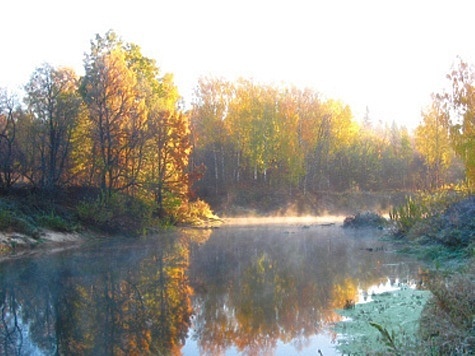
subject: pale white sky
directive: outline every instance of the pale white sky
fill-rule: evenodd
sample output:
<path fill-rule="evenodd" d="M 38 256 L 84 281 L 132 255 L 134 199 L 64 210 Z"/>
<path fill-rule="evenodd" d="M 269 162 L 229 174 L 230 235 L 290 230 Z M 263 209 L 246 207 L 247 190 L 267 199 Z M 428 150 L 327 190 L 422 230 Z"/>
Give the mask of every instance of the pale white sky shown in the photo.
<path fill-rule="evenodd" d="M 445 77 L 458 55 L 468 62 L 475 63 L 475 3 L 468 0 L 429 1 L 423 0 L 313 0 L 136 0 L 132 1 L 90 0 L 16 0 L 3 2 L 0 24 L 0 87 L 16 88 L 26 83 L 35 68 L 44 62 L 72 67 L 81 75 L 84 55 L 95 35 L 113 29 L 126 41 L 138 44 L 145 55 L 154 58 L 163 72 L 171 72 L 186 102 L 190 102 L 192 89 L 200 76 L 209 75 L 222 76 L 233 80 L 242 75 L 260 82 L 285 83 L 311 87 L 328 97 L 342 100 L 351 106 L 356 117 L 360 117 L 368 106 L 373 120 L 401 123 L 413 128 L 419 122 L 421 109 L 430 103 L 430 94 L 447 84 Z"/>

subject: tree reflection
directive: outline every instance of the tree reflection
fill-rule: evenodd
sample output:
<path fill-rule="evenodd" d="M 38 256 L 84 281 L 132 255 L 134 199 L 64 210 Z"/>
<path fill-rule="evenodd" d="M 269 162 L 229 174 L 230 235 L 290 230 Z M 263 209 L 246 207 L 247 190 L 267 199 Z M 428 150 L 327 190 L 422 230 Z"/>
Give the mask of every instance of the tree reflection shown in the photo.
<path fill-rule="evenodd" d="M 170 235 L 161 237 L 159 242 L 146 247 L 130 246 L 78 253 L 72 252 L 46 260 L 41 258 L 22 261 L 21 269 L 18 262 L 2 264 L 0 299 L 2 315 L 0 354 L 12 354 L 23 355 L 36 353 L 78 355 L 116 355 L 179 354 L 187 334 L 192 311 L 190 298 L 191 292 L 186 271 L 189 264 L 189 239 Z"/>
<path fill-rule="evenodd" d="M 246 354 L 272 353 L 279 342 L 291 344 L 300 351 L 312 336 L 323 332 L 328 324 L 338 320 L 334 308 L 342 308 L 348 299 L 356 299 L 358 289 L 377 283 L 387 276 L 390 254 L 368 254 L 362 241 L 335 236 L 330 239 L 318 239 L 310 233 L 285 234 L 281 232 L 260 230 L 215 229 L 210 239 L 211 230 L 188 230 L 182 234 L 159 235 L 156 241 L 126 240 L 45 256 L 7 262 L 0 265 L 0 354 L 27 355 L 31 354 L 98 355 L 179 355 L 186 340 L 191 323 L 201 351 L 206 354 L 223 354 L 232 347 Z M 411 272 L 397 270 L 394 276 Z"/>
<path fill-rule="evenodd" d="M 0 293 L 1 313 L 0 342 L 2 346 L 3 354 L 17 354 L 22 351 L 23 345 L 22 335 L 17 313 L 18 311 L 18 307 L 15 292 L 11 285 L 3 285 Z"/>
<path fill-rule="evenodd" d="M 303 348 L 311 336 L 323 332 L 328 325 L 340 319 L 333 309 L 344 307 L 348 300 L 357 300 L 358 289 L 377 283 L 386 277 L 385 271 L 381 271 L 381 259 L 389 258 L 383 254 L 371 254 L 348 240 L 328 239 L 317 239 L 308 234 L 297 234 L 290 236 L 277 229 L 273 232 L 249 229 L 228 234 L 217 232 L 203 247 L 192 254 L 191 282 L 197 292 L 194 298 L 195 316 L 193 326 L 202 352 L 206 354 L 223 354 L 226 349 L 232 346 L 246 354 L 264 354 L 275 349 L 277 342 L 292 343 L 297 350 Z M 356 243 L 364 246 L 364 240 Z"/>

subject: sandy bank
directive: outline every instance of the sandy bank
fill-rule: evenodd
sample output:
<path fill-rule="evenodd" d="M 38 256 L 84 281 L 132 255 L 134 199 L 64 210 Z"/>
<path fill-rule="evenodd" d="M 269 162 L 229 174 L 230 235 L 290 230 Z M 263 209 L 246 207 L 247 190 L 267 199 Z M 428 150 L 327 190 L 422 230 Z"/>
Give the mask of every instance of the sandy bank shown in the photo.
<path fill-rule="evenodd" d="M 53 250 L 59 248 L 66 248 L 75 246 L 89 239 L 87 236 L 81 233 L 76 233 L 58 232 L 47 230 L 43 230 L 40 234 L 39 238 L 35 239 L 29 236 L 15 232 L 0 232 L 0 261 L 7 259 L 25 255 L 44 250 Z"/>

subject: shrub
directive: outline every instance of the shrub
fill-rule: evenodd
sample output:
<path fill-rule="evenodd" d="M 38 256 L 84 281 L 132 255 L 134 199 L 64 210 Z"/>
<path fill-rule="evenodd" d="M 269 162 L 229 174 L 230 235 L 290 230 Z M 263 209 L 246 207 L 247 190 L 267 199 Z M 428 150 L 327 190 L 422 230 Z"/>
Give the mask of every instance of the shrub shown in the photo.
<path fill-rule="evenodd" d="M 0 209 L 0 230 L 3 231 L 15 232 L 27 235 L 36 238 L 38 238 L 40 234 L 38 229 L 36 228 L 33 220 L 17 211 L 13 206 L 9 206 L 2 202 Z"/>
<path fill-rule="evenodd" d="M 427 207 L 420 203 L 415 201 L 410 195 L 403 205 L 396 207 L 391 210 L 389 214 L 390 220 L 394 221 L 400 233 L 407 233 L 416 223 L 420 221 L 424 218 L 427 213 Z"/>
<path fill-rule="evenodd" d="M 444 189 L 434 192 L 421 192 L 413 196 L 406 197 L 405 202 L 399 206 L 393 208 L 389 214 L 390 220 L 394 222 L 400 234 L 406 234 L 417 224 L 431 218 L 441 214 L 451 205 L 467 196 L 469 193 L 466 189 L 462 188 L 456 189 Z"/>
<path fill-rule="evenodd" d="M 178 209 L 178 221 L 183 222 L 194 224 L 199 224 L 208 221 L 218 221 L 219 219 L 212 211 L 209 205 L 205 202 L 199 199 L 198 200 L 184 204 Z"/>
<path fill-rule="evenodd" d="M 98 196 L 95 200 L 82 201 L 77 205 L 76 210 L 78 215 L 81 220 L 108 232 L 123 232 L 135 234 L 143 233 L 145 228 L 152 224 L 152 214 L 153 208 L 151 205 L 140 199 L 117 193 L 116 193 L 106 199 L 103 195 Z"/>
<path fill-rule="evenodd" d="M 362 212 L 355 215 L 345 218 L 343 225 L 343 227 L 348 228 L 371 227 L 382 227 L 387 224 L 387 220 L 381 216 L 373 212 Z"/>
<path fill-rule="evenodd" d="M 65 232 L 70 232 L 75 231 L 79 228 L 77 226 L 69 222 L 64 218 L 62 216 L 58 215 L 53 211 L 50 212 L 52 213 L 40 215 L 37 219 L 38 223 L 43 227 L 56 231 Z"/>
<path fill-rule="evenodd" d="M 76 207 L 77 214 L 82 221 L 99 225 L 104 224 L 112 218 L 112 214 L 106 207 L 102 199 L 98 198 L 96 200 L 80 201 Z"/>

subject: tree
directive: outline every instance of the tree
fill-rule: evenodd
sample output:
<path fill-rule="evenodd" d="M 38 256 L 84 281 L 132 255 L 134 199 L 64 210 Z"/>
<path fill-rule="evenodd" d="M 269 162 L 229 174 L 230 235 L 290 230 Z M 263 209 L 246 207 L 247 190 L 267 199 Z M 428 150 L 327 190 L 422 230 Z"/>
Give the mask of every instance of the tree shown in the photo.
<path fill-rule="evenodd" d="M 42 188 L 53 189 L 66 181 L 65 172 L 69 162 L 71 147 L 71 135 L 80 112 L 81 100 L 77 92 L 78 82 L 75 74 L 72 70 L 64 68 L 56 69 L 49 64 L 45 64 L 36 69 L 25 88 L 27 95 L 25 100 L 36 124 L 34 129 L 31 133 L 36 136 L 38 159 L 36 164 L 40 171 L 40 179 L 38 183 Z"/>
<path fill-rule="evenodd" d="M 475 71 L 473 67 L 460 59 L 452 71 L 447 77 L 452 83 L 452 93 L 439 95 L 446 100 L 450 111 L 450 130 L 451 138 L 455 151 L 465 164 L 466 174 L 468 180 L 472 185 L 475 181 Z"/>
<path fill-rule="evenodd" d="M 17 170 L 18 160 L 18 152 L 15 143 L 17 126 L 16 128 L 16 111 L 15 113 L 16 100 L 14 96 L 9 94 L 6 90 L 0 90 L 0 189 L 8 189 L 19 179 L 19 173 Z"/>
<path fill-rule="evenodd" d="M 450 142 L 449 129 L 449 114 L 443 107 L 440 102 L 435 99 L 429 109 L 423 113 L 423 123 L 417 127 L 415 133 L 415 141 L 417 150 L 421 153 L 423 157 L 428 170 L 429 186 L 436 189 L 440 187 L 443 183 L 443 177 L 450 165 L 452 160 L 452 150 Z"/>
<path fill-rule="evenodd" d="M 315 137 L 316 139 L 312 158 L 315 171 L 312 179 L 316 190 L 323 190 L 331 188 L 330 174 L 332 169 L 330 163 L 332 158 L 341 150 L 349 146 L 356 132 L 356 127 L 353 123 L 351 109 L 340 101 L 328 100 L 322 104 L 317 120 L 315 124 L 317 128 Z"/>
<path fill-rule="evenodd" d="M 107 197 L 111 196 L 113 191 L 119 189 L 125 189 L 135 184 L 142 163 L 140 155 L 135 155 L 143 142 L 141 133 L 146 119 L 146 113 L 145 102 L 138 91 L 136 74 L 127 66 L 126 55 L 121 43 L 113 32 L 108 32 L 104 38 L 97 36 L 96 42 L 91 44 L 91 54 L 86 57 L 86 73 L 81 86 L 81 91 L 88 109 L 91 128 L 92 146 L 94 161 L 91 167 L 98 171 L 97 178 L 100 187 Z"/>
<path fill-rule="evenodd" d="M 181 205 L 188 202 L 189 184 L 188 164 L 191 151 L 190 130 L 188 117 L 184 114 L 179 112 L 160 111 L 150 118 L 148 125 L 150 139 L 147 148 L 148 166 L 146 172 L 146 179 L 147 185 L 153 194 L 156 205 L 160 216 L 171 215 Z"/>
<path fill-rule="evenodd" d="M 195 93 L 195 99 L 191 115 L 192 135 L 193 144 L 196 149 L 194 152 L 194 159 L 205 163 L 211 173 L 209 181 L 205 179 L 203 184 L 214 187 L 215 194 L 225 189 L 235 175 L 227 172 L 234 170 L 232 154 L 235 150 L 232 144 L 226 121 L 229 110 L 229 106 L 232 99 L 235 88 L 233 84 L 223 79 L 211 78 L 200 78 Z"/>

